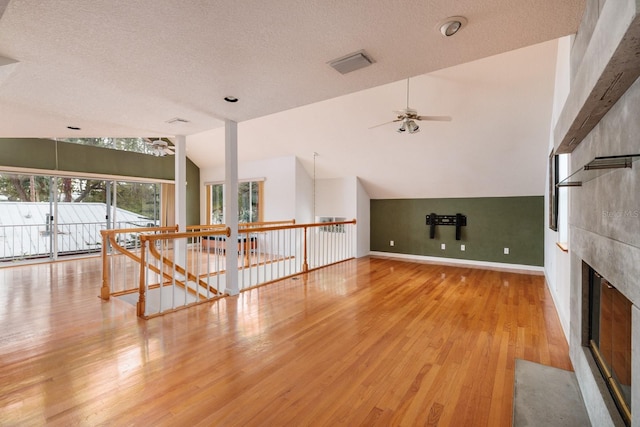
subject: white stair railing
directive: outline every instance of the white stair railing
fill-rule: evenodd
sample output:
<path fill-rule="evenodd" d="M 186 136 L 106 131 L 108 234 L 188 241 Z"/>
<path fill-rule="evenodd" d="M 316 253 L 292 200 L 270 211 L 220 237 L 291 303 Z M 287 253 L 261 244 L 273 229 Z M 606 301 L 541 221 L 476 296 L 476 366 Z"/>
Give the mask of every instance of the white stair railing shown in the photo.
<path fill-rule="evenodd" d="M 111 255 L 103 249 L 103 285 L 101 296 L 106 300 L 111 295 L 121 295 L 137 293 L 137 312 L 140 317 L 148 318 L 224 296 L 227 275 L 233 269 L 238 276 L 239 289 L 243 290 L 262 285 L 350 259 L 355 256 L 355 220 L 312 224 L 295 224 L 291 221 L 240 225 L 237 242 L 229 242 L 229 229 L 223 226 L 196 226 L 183 233 L 177 233 L 174 227 L 140 230 L 134 251 L 126 250 L 115 244 L 117 230 L 103 232 L 103 236 L 115 249 Z M 238 265 L 226 266 L 226 253 L 230 250 L 238 251 Z M 129 300 L 134 296 L 128 295 Z"/>

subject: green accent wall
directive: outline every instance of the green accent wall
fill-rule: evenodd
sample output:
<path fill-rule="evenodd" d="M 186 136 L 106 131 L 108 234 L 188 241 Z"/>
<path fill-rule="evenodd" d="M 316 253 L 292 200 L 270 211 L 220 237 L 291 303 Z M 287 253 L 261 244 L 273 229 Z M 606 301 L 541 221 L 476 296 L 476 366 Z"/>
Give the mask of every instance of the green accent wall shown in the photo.
<path fill-rule="evenodd" d="M 58 170 L 101 174 L 107 175 L 130 176 L 144 178 L 174 180 L 174 158 L 170 156 L 160 157 L 139 153 L 111 149 L 93 146 L 87 146 L 79 144 L 58 142 Z"/>
<path fill-rule="evenodd" d="M 36 169 L 44 171 L 69 172 L 76 174 L 88 173 L 115 176 L 143 178 L 151 181 L 156 180 L 174 180 L 175 173 L 173 156 L 160 157 L 99 147 L 63 142 L 58 142 L 49 139 L 9 138 L 0 138 L 0 168 L 5 167 Z M 200 170 L 191 160 L 187 158 L 187 224 L 192 225 L 199 224 L 200 200 Z"/>
<path fill-rule="evenodd" d="M 544 266 L 544 196 L 527 196 L 523 197 L 453 198 L 441 199 L 403 199 L 371 200 L 371 250 L 374 251 L 503 263 L 537 266 Z M 467 216 L 467 226 L 462 227 L 461 240 L 455 241 L 455 226 L 436 226 L 435 239 L 429 239 L 429 228 L 426 224 L 426 216 L 432 212 L 441 215 L 453 215 L 460 213 Z M 504 254 L 504 247 L 509 248 L 509 255 Z M 460 244 L 466 245 L 465 251 L 461 251 Z M 441 249 L 442 242 L 446 245 L 446 250 Z M 390 240 L 394 240 L 394 247 L 390 246 Z"/>
<path fill-rule="evenodd" d="M 187 204 L 186 208 L 187 218 L 187 225 L 196 225 L 200 224 L 200 171 L 197 165 L 187 158 L 186 178 L 187 184 Z M 172 170 L 175 174 L 174 166 L 172 164 Z"/>
<path fill-rule="evenodd" d="M 55 144 L 51 140 L 45 139 L 0 139 L 0 166 L 6 166 L 22 168 L 29 168 L 47 170 L 56 170 Z"/>

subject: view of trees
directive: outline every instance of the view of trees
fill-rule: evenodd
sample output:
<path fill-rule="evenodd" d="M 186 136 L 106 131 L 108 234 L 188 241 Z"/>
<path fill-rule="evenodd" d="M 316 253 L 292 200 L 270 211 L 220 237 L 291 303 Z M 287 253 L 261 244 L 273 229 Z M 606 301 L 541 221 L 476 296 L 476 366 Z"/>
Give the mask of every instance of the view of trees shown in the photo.
<path fill-rule="evenodd" d="M 58 202 L 94 202 L 105 203 L 107 181 L 103 180 L 72 178 L 59 178 L 55 179 L 45 176 L 0 174 L 0 200 L 16 201 L 45 202 L 49 201 L 51 192 L 51 183 L 56 182 L 57 198 Z M 118 207 L 139 214 L 144 217 L 157 219 L 159 208 L 159 184 L 126 182 L 117 182 L 117 189 L 116 202 Z"/>
<path fill-rule="evenodd" d="M 256 222 L 260 220 L 260 208 L 259 204 L 261 183 L 252 181 L 253 182 L 240 182 L 238 185 L 238 219 L 240 223 L 245 223 Z M 208 187 L 209 195 L 209 206 L 212 224 L 219 224 L 223 222 L 223 214 L 224 206 L 223 191 L 224 187 L 223 184 L 212 184 Z"/>
<path fill-rule="evenodd" d="M 0 195 L 4 196 L 3 199 L 14 201 L 45 201 L 49 199 L 50 189 L 49 178 L 38 176 L 12 175 L 0 175 Z"/>
<path fill-rule="evenodd" d="M 100 147 L 148 154 L 154 154 L 153 149 L 146 143 L 144 138 L 106 138 L 75 138 L 57 139 L 60 141 Z"/>
<path fill-rule="evenodd" d="M 259 201 L 259 182 L 240 182 L 238 185 L 238 196 L 239 218 L 239 222 L 244 223 L 256 222 L 259 221 L 258 201 Z"/>
<path fill-rule="evenodd" d="M 159 219 L 160 205 L 160 184 L 141 183 L 131 182 L 118 182 L 117 189 L 117 207 L 136 213 L 147 218 Z"/>

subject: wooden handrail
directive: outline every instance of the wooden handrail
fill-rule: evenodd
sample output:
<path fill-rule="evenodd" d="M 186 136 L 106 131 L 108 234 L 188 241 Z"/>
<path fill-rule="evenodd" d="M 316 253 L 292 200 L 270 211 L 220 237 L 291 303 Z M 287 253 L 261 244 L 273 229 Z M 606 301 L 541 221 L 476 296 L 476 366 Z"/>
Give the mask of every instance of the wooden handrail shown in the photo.
<path fill-rule="evenodd" d="M 108 251 L 108 245 L 111 244 L 113 248 L 124 254 L 139 263 L 140 259 L 128 251 L 119 244 L 115 238 L 115 235 L 120 234 L 128 233 L 128 234 L 154 231 L 163 232 L 177 231 L 177 226 L 170 227 L 145 227 L 110 229 L 100 230 L 102 241 L 101 255 L 102 257 L 102 285 L 100 293 L 101 300 L 109 300 L 111 292 L 109 284 Z"/>
<path fill-rule="evenodd" d="M 269 226 L 273 226 L 277 224 L 284 224 L 282 225 L 291 224 L 295 224 L 297 220 L 293 219 L 292 220 L 274 221 L 267 221 L 248 223 L 240 223 L 238 224 L 239 228 L 249 228 L 258 227 Z"/>
<path fill-rule="evenodd" d="M 102 285 L 100 295 L 101 299 L 105 300 L 109 300 L 110 296 L 109 278 L 108 251 L 108 234 L 101 234 L 102 240 L 101 254 L 102 258 Z"/>
<path fill-rule="evenodd" d="M 188 231 L 203 230 L 214 230 L 227 228 L 225 224 L 215 224 L 213 225 L 191 225 L 186 227 L 187 232 Z M 177 232 L 177 227 L 176 230 Z"/>
<path fill-rule="evenodd" d="M 303 259 L 303 263 L 302 266 L 303 272 L 309 272 L 307 248 L 307 232 L 308 228 L 319 227 L 323 227 L 337 225 L 356 224 L 356 219 L 348 221 L 340 221 L 321 223 L 297 224 L 274 226 L 261 227 L 257 228 L 238 230 L 238 233 L 249 235 L 251 233 L 259 233 L 291 229 L 304 229 Z M 245 239 L 247 246 L 249 239 Z M 245 257 L 247 252 L 245 249 Z"/>
<path fill-rule="evenodd" d="M 154 245 L 150 245 L 149 248 L 149 252 L 158 260 L 162 260 L 162 263 L 172 269 L 183 275 L 187 275 L 187 281 L 193 281 L 197 283 L 201 286 L 216 294 L 218 293 L 217 289 L 210 286 L 203 280 L 197 277 L 192 273 L 187 273 L 185 269 L 171 260 L 167 258 L 162 256 Z M 185 286 L 186 290 L 199 297 L 204 296 L 198 292 L 197 293 L 192 289 Z M 163 271 L 163 275 L 166 274 L 169 278 L 173 277 Z M 183 282 L 176 281 L 176 283 L 181 283 Z"/>
<path fill-rule="evenodd" d="M 308 228 L 304 226 L 304 242 L 303 246 L 304 250 L 303 255 L 303 263 L 302 268 L 305 273 L 309 270 L 308 266 L 307 245 L 307 232 Z"/>
<path fill-rule="evenodd" d="M 136 262 L 142 266 L 144 266 L 144 262 L 142 258 L 137 256 L 129 251 L 118 243 L 117 242 L 114 236 L 110 235 L 112 236 L 108 236 L 109 241 L 114 248 L 118 250 L 122 254 L 128 257 Z M 161 275 L 161 279 L 162 278 L 169 280 L 174 280 L 173 276 L 152 265 L 148 265 L 148 268 L 157 274 Z M 175 280 L 176 284 L 186 289 L 187 289 L 186 284 L 179 280 Z M 142 247 L 142 241 L 141 243 L 141 249 Z"/>
<path fill-rule="evenodd" d="M 144 263 L 141 257 L 137 256 L 122 246 L 116 239 L 117 234 L 131 233 L 155 232 L 166 233 L 177 231 L 177 226 L 169 227 L 143 227 L 135 228 L 115 229 L 99 230 L 102 236 L 103 278 L 100 297 L 105 300 L 110 299 L 109 273 L 107 257 L 107 249 L 109 243 L 113 249 L 131 259 L 142 266 Z M 149 265 L 148 268 L 161 276 L 161 279 L 173 280 L 172 276 L 152 265 Z M 176 279 L 175 283 L 186 289 L 189 289 L 186 283 Z M 141 247 L 143 242 L 142 236 L 148 236 L 141 233 Z M 196 293 L 191 290 L 192 293 L 199 297 L 202 295 Z"/>
<path fill-rule="evenodd" d="M 247 230 L 239 230 L 239 233 L 250 233 L 265 232 L 283 230 L 289 229 L 304 228 L 322 227 L 327 226 L 347 224 L 356 224 L 356 220 L 354 218 L 353 220 L 347 221 L 332 222 L 320 223 L 296 224 L 279 226 L 273 226 L 263 227 Z"/>
<path fill-rule="evenodd" d="M 140 236 L 141 242 L 182 238 L 205 237 L 210 236 L 221 235 L 230 236 L 230 230 L 227 226 L 225 229 L 221 229 L 205 231 L 195 232 L 169 233 L 152 235 L 146 234 Z M 161 260 L 163 264 L 183 275 L 186 274 L 187 278 L 186 283 L 190 280 L 195 282 L 206 289 L 216 294 L 218 293 L 217 289 L 210 286 L 203 280 L 191 273 L 187 273 L 184 268 L 171 260 L 161 256 L 154 245 L 149 245 L 149 251 L 156 259 Z M 199 292 L 195 293 L 193 290 L 181 282 L 176 280 L 176 283 L 178 283 L 188 291 L 194 293 L 199 297 L 203 296 Z M 171 279 L 173 277 L 162 271 L 163 278 L 165 274 Z M 149 268 L 154 267 L 150 265 Z"/>
<path fill-rule="evenodd" d="M 181 232 L 158 234 L 142 234 L 140 237 L 141 241 L 144 240 L 152 241 L 164 239 L 169 240 L 169 239 L 186 238 L 201 237 L 221 235 L 226 235 L 228 238 L 230 235 L 230 230 L 227 226 L 225 229 L 218 230 L 214 230 L 195 232 Z"/>
<path fill-rule="evenodd" d="M 116 251 L 140 264 L 139 287 L 140 296 L 137 305 L 138 316 L 145 317 L 146 279 L 147 270 L 160 275 L 160 287 L 164 280 L 168 280 L 185 289 L 185 291 L 195 295 L 199 299 L 208 297 L 202 293 L 201 287 L 219 297 L 220 292 L 198 276 L 179 265 L 169 257 L 162 256 L 155 244 L 158 240 L 189 239 L 213 236 L 223 236 L 230 237 L 231 232 L 230 228 L 223 225 L 208 225 L 204 226 L 189 226 L 185 232 L 178 232 L 178 226 L 164 227 L 148 227 L 102 230 L 103 282 L 101 290 L 101 298 L 108 300 L 110 295 L 108 252 L 109 244 Z M 302 272 L 309 272 L 308 255 L 308 229 L 320 227 L 328 227 L 340 225 L 356 224 L 356 219 L 348 221 L 338 221 L 319 223 L 296 224 L 295 220 L 279 221 L 268 221 L 252 223 L 239 224 L 238 231 L 239 236 L 245 235 L 244 247 L 245 257 L 250 252 L 250 243 L 249 234 L 254 233 L 264 233 L 284 230 L 303 229 L 304 233 Z M 122 233 L 139 234 L 140 248 L 140 257 L 123 247 L 117 240 L 117 235 Z M 184 280 L 177 280 L 173 275 L 165 271 L 165 266 L 184 276 Z M 148 256 L 161 261 L 159 268 L 149 263 Z M 197 284 L 194 288 L 188 286 L 189 280 Z"/>
<path fill-rule="evenodd" d="M 167 232 L 174 231 L 174 232 L 178 230 L 178 226 L 176 224 L 175 226 L 157 227 L 142 227 L 132 228 L 110 229 L 106 229 L 100 230 L 101 235 L 122 234 L 127 233 L 131 234 L 132 233 L 160 232 Z"/>
<path fill-rule="evenodd" d="M 274 221 L 268 221 L 245 223 L 239 223 L 238 225 L 239 229 L 267 226 L 279 224 L 296 224 L 295 218 L 290 220 Z M 186 231 L 205 230 L 211 230 L 222 229 L 226 228 L 226 224 L 207 224 L 205 225 L 191 225 L 186 227 Z"/>
<path fill-rule="evenodd" d="M 168 278 L 185 289 L 185 291 L 195 295 L 198 299 L 204 296 L 187 286 L 188 281 L 191 280 L 215 294 L 219 293 L 216 289 L 208 285 L 204 280 L 200 279 L 191 273 L 186 273 L 185 269 L 167 258 L 161 256 L 153 244 L 149 244 L 149 253 L 159 260 L 165 265 L 183 275 L 187 274 L 185 283 L 176 279 L 171 275 L 165 272 L 163 268 L 159 269 L 151 265 L 146 265 L 146 252 L 147 242 L 155 241 L 154 237 L 159 236 L 163 239 L 188 238 L 193 237 L 217 235 L 230 235 L 230 228 L 220 230 L 199 232 L 167 233 L 159 235 L 140 235 L 141 245 L 140 269 L 139 298 L 137 305 L 137 315 L 140 317 L 145 317 L 145 266 L 153 271 L 160 274 L 162 278 Z"/>
<path fill-rule="evenodd" d="M 141 241 L 140 273 L 139 278 L 139 298 L 136 306 L 137 308 L 137 317 L 144 317 L 145 315 L 146 300 L 145 299 L 145 270 L 144 265 L 146 264 L 145 260 L 146 256 L 146 241 Z"/>
<path fill-rule="evenodd" d="M 120 253 L 139 263 L 141 262 L 141 258 L 137 256 L 129 251 L 118 243 L 116 238 L 112 235 L 106 235 L 111 246 L 115 249 Z"/>

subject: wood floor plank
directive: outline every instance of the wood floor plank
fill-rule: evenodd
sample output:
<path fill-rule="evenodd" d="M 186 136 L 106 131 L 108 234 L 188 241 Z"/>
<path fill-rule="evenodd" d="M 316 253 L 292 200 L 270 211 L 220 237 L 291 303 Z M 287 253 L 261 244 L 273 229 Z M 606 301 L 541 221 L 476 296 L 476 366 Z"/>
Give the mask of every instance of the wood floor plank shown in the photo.
<path fill-rule="evenodd" d="M 106 302 L 98 298 L 101 282 L 99 258 L 0 269 L 0 425 L 351 425 L 508 426 L 511 421 L 515 357 L 571 370 L 567 344 L 543 277 L 478 269 L 432 265 L 377 258 L 362 258 L 247 291 L 240 294 L 146 321 L 136 318 L 134 307 L 116 298 Z"/>

